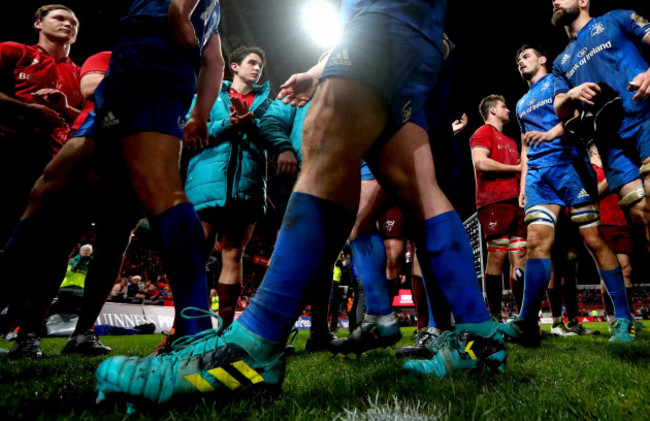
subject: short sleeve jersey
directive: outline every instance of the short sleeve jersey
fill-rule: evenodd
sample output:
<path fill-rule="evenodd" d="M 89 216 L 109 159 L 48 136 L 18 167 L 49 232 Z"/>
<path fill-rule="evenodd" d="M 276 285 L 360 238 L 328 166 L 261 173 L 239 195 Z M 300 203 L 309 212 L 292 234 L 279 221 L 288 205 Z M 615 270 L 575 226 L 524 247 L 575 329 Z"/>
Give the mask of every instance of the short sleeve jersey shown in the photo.
<path fill-rule="evenodd" d="M 65 94 L 69 105 L 76 108 L 81 106 L 83 99 L 79 86 L 79 67 L 69 58 L 58 60 L 51 56 L 43 49 L 37 45 L 30 46 L 13 42 L 2 42 L 0 46 L 0 70 L 10 74 L 9 86 L 0 88 L 6 94 L 25 103 L 35 103 L 32 93 L 41 89 L 48 88 L 60 90 Z M 70 128 L 68 123 L 54 129 L 48 134 L 51 139 L 51 151 L 54 155 L 66 140 Z M 15 130 L 8 127 L 0 127 L 0 134 L 14 134 Z M 15 119 L 26 121 L 26 116 L 17 115 Z"/>
<path fill-rule="evenodd" d="M 627 92 L 628 83 L 637 75 L 647 70 L 648 66 L 639 49 L 640 45 L 650 33 L 650 22 L 631 10 L 616 10 L 598 17 L 592 18 L 570 41 L 565 50 L 554 60 L 553 73 L 555 77 L 555 95 L 566 92 L 572 88 L 586 82 L 606 83 L 619 94 L 623 102 L 624 118 L 618 134 L 624 138 L 630 137 L 636 124 L 650 117 L 650 104 L 646 101 L 633 101 L 634 92 Z"/>
<path fill-rule="evenodd" d="M 202 49 L 213 34 L 218 36 L 218 27 L 220 16 L 220 9 L 219 0 L 201 0 L 196 7 L 192 15 L 191 20 Z M 130 23 L 151 23 L 156 22 L 164 25 L 168 25 L 168 12 L 171 0 L 133 0 L 127 16 L 123 18 L 123 22 Z"/>
<path fill-rule="evenodd" d="M 85 75 L 91 73 L 100 73 L 105 74 L 108 69 L 111 53 L 110 51 L 105 51 L 93 55 L 88 58 L 81 67 L 80 76 L 80 80 Z M 72 125 L 72 130 L 74 131 L 78 130 L 85 120 L 90 112 L 94 110 L 94 104 L 91 97 L 89 100 L 85 102 L 80 114 L 79 114 Z"/>
<path fill-rule="evenodd" d="M 516 108 L 517 120 L 522 134 L 533 131 L 547 132 L 561 122 L 553 109 L 553 78 L 552 74 L 547 74 L 530 87 L 529 91 L 518 101 Z M 538 145 L 529 147 L 527 152 L 528 166 L 532 168 L 540 168 L 563 164 L 573 161 L 580 154 L 577 144 L 569 142 L 563 135 L 550 142 L 542 142 Z"/>
<path fill-rule="evenodd" d="M 493 173 L 475 170 L 476 186 L 476 204 L 477 208 L 481 208 L 487 205 L 519 197 L 520 187 L 518 173 Z M 470 138 L 470 145 L 472 149 L 479 147 L 488 149 L 490 152 L 490 158 L 501 163 L 511 165 L 516 165 L 520 163 L 520 157 L 516 142 L 489 124 L 485 124 L 478 129 Z"/>
<path fill-rule="evenodd" d="M 400 0 L 343 0 L 341 5 L 340 20 L 342 27 L 360 13 L 375 13 L 386 14 L 406 23 L 418 30 L 421 34 L 438 45 L 442 39 L 443 35 L 443 24 L 446 11 L 446 1 L 436 0 L 411 0 L 407 2 Z"/>
<path fill-rule="evenodd" d="M 600 219 L 602 225 L 616 226 L 620 226 L 624 227 L 628 225 L 624 215 L 618 204 L 620 199 L 616 193 L 611 193 L 601 199 L 599 205 Z M 600 167 L 592 163 L 592 166 L 596 174 L 598 183 L 604 180 L 605 176 L 603 168 Z"/>

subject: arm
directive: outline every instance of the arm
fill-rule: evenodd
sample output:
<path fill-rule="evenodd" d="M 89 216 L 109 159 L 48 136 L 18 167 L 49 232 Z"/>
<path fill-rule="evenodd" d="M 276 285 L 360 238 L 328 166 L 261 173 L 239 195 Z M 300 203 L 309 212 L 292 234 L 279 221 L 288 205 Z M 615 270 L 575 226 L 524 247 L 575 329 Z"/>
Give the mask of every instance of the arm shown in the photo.
<path fill-rule="evenodd" d="M 80 89 L 83 96 L 87 99 L 93 96 L 95 90 L 104 77 L 105 73 L 101 72 L 92 72 L 84 75 L 80 80 Z"/>
<path fill-rule="evenodd" d="M 517 173 L 521 172 L 521 164 L 515 165 L 505 164 L 497 161 L 490 158 L 490 150 L 483 147 L 472 147 L 472 156 L 475 169 L 478 171 L 494 173 Z"/>
<path fill-rule="evenodd" d="M 191 15 L 200 0 L 171 0 L 168 13 L 169 21 L 172 31 L 175 43 L 182 48 L 191 49 L 195 47 L 200 43 L 196 36 L 194 28 L 191 22 Z"/>
<path fill-rule="evenodd" d="M 525 135 L 522 132 L 522 141 L 521 164 L 521 173 L 520 186 L 519 205 L 521 208 L 525 208 L 525 196 L 526 176 L 528 168 L 527 162 L 527 158 L 528 144 L 524 143 L 523 139 Z"/>
<path fill-rule="evenodd" d="M 555 97 L 553 105 L 556 113 L 561 120 L 564 120 L 571 117 L 580 104 L 594 105 L 593 99 L 601 90 L 597 83 L 587 82 L 570 89 L 567 93 L 558 93 Z"/>
<path fill-rule="evenodd" d="M 48 88 L 44 88 L 32 93 L 34 100 L 54 110 L 69 121 L 73 121 L 80 114 L 80 110 L 71 106 L 68 104 L 66 94 L 59 90 Z"/>
<path fill-rule="evenodd" d="M 460 119 L 457 120 L 452 123 L 452 128 L 454 136 L 455 135 L 461 131 L 466 127 L 468 123 L 468 119 L 467 114 L 463 113 Z"/>
<path fill-rule="evenodd" d="M 564 127 L 561 122 L 546 132 L 532 131 L 526 133 L 522 133 L 522 145 L 526 145 L 537 146 L 542 142 L 550 142 L 556 139 L 564 134 Z M 522 154 L 522 163 L 523 161 L 523 152 Z"/>
<path fill-rule="evenodd" d="M 207 121 L 208 117 L 221 88 L 225 63 L 221 51 L 221 41 L 219 35 L 213 34 L 203 48 L 201 67 L 199 71 L 196 97 L 188 119 L 185 126 L 183 141 L 186 147 L 208 146 L 208 130 Z"/>
<path fill-rule="evenodd" d="M 37 121 L 39 126 L 43 125 L 49 127 L 54 127 L 64 125 L 65 123 L 64 119 L 54 110 L 45 105 L 33 103 L 25 103 L 0 92 L 0 106 L 1 114 L 7 116 L 21 114 L 19 115 L 31 116 Z"/>
<path fill-rule="evenodd" d="M 295 178 L 299 168 L 296 154 L 294 150 L 288 135 L 291 132 L 296 112 L 295 108 L 284 104 L 279 100 L 275 100 L 262 118 L 260 124 L 260 134 L 262 139 L 268 146 L 268 148 L 273 150 L 278 154 L 277 163 L 277 175 Z"/>

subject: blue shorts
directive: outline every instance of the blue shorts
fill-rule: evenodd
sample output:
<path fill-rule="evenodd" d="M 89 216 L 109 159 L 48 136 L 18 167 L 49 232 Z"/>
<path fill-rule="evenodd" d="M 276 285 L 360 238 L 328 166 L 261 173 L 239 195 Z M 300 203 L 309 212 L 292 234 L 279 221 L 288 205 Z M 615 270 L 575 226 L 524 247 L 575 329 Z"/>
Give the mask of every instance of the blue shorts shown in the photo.
<path fill-rule="evenodd" d="M 630 147 L 626 148 L 620 148 L 620 144 L 613 147 L 606 147 L 605 150 L 599 150 L 602 160 L 604 172 L 608 183 L 608 187 L 610 191 L 615 192 L 623 186 L 639 178 L 639 162 L 633 156 L 634 154 Z M 631 144 L 632 140 L 629 139 L 625 140 L 616 140 L 625 146 L 625 143 Z"/>
<path fill-rule="evenodd" d="M 125 36 L 120 39 L 112 54 L 109 67 L 105 77 L 97 88 L 94 95 L 95 101 L 98 137 L 117 139 L 140 132 L 155 132 L 167 134 L 182 138 L 186 115 L 190 107 L 196 88 L 196 65 L 192 55 L 184 52 L 169 44 L 165 36 L 152 31 L 154 35 L 142 36 Z"/>
<path fill-rule="evenodd" d="M 73 133 L 72 137 L 78 138 L 85 137 L 94 138 L 96 134 L 95 125 L 95 119 L 96 115 L 94 111 L 91 111 L 77 131 Z"/>
<path fill-rule="evenodd" d="M 633 134 L 632 138 L 634 139 L 636 147 L 636 151 L 640 160 L 639 165 L 640 167 L 641 162 L 650 156 L 650 119 L 646 120 L 642 120 L 639 124 L 635 126 L 633 130 Z"/>
<path fill-rule="evenodd" d="M 597 180 L 595 172 L 588 161 L 577 160 L 572 163 L 540 168 L 529 168 L 526 175 L 525 198 L 525 209 L 538 205 L 554 204 L 562 206 L 577 207 L 592 203 L 598 203 Z"/>
<path fill-rule="evenodd" d="M 321 78 L 335 76 L 355 80 L 374 87 L 385 101 L 388 107 L 388 122 L 382 137 L 387 138 L 393 135 L 416 113 L 422 109 L 436 81 L 442 60 L 441 49 L 442 35 L 439 43 L 434 43 L 412 27 L 405 23 L 387 15 L 376 13 L 363 13 L 354 17 L 345 27 L 341 41 L 333 48 Z"/>

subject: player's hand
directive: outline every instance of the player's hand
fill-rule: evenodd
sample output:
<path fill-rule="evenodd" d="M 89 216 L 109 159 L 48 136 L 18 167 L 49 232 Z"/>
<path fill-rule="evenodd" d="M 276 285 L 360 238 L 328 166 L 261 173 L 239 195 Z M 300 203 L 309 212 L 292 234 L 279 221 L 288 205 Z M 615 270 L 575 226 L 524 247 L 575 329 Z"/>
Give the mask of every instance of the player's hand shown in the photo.
<path fill-rule="evenodd" d="M 280 177 L 285 177 L 290 179 L 294 179 L 297 175 L 298 171 L 298 164 L 296 156 L 293 150 L 285 150 L 278 155 L 277 164 L 277 175 Z"/>
<path fill-rule="evenodd" d="M 468 118 L 465 112 L 463 114 L 460 119 L 457 120 L 452 123 L 452 127 L 453 133 L 454 135 L 458 133 L 466 127 L 468 123 Z"/>
<path fill-rule="evenodd" d="M 518 200 L 520 209 L 521 208 L 525 208 L 526 199 L 525 196 L 525 191 L 522 189 L 521 188 Z"/>
<path fill-rule="evenodd" d="M 567 96 L 570 100 L 584 103 L 590 105 L 594 105 L 593 99 L 601 92 L 601 90 L 597 83 L 590 82 L 586 82 L 573 88 L 567 92 Z"/>
<path fill-rule="evenodd" d="M 197 118 L 190 116 L 185 125 L 183 137 L 183 145 L 185 149 L 194 150 L 199 150 L 208 146 L 209 144 L 209 137 L 207 124 L 206 120 Z"/>
<path fill-rule="evenodd" d="M 245 125 L 254 124 L 255 120 L 255 116 L 253 112 L 248 109 L 247 105 L 243 102 L 237 97 L 231 98 L 232 105 L 229 107 L 232 112 L 229 117 L 230 125 Z"/>
<path fill-rule="evenodd" d="M 62 91 L 55 89 L 48 88 L 44 88 L 34 92 L 31 94 L 35 101 L 36 101 L 40 104 L 45 105 L 59 113 L 64 113 L 68 107 L 67 96 Z"/>
<path fill-rule="evenodd" d="M 169 24 L 172 30 L 174 43 L 178 46 L 184 49 L 190 50 L 198 46 L 199 42 L 189 16 L 185 16 L 175 3 L 176 2 L 171 2 L 168 13 Z"/>
<path fill-rule="evenodd" d="M 59 127 L 65 125 L 65 120 L 54 110 L 45 105 L 41 104 L 28 104 L 28 107 L 36 113 L 40 118 L 43 123 L 48 127 Z"/>
<path fill-rule="evenodd" d="M 633 101 L 646 100 L 650 97 L 650 69 L 643 73 L 638 74 L 628 85 L 628 91 L 632 92 L 636 90 L 636 94 L 633 97 Z"/>
<path fill-rule="evenodd" d="M 278 95 L 278 99 L 282 99 L 284 104 L 290 104 L 294 106 L 302 107 L 308 103 L 312 98 L 318 85 L 318 78 L 308 73 L 299 73 L 291 76 L 284 84 L 280 86 L 281 90 Z"/>
<path fill-rule="evenodd" d="M 537 146 L 544 142 L 548 142 L 554 140 L 550 136 L 548 132 L 531 131 L 527 132 L 523 135 L 523 141 L 529 146 Z"/>

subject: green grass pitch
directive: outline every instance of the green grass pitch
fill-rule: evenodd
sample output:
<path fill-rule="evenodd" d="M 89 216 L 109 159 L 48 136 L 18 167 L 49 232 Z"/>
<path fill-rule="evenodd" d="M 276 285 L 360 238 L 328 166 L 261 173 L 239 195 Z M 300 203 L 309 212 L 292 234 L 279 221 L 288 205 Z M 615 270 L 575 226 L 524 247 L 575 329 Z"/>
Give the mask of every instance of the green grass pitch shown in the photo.
<path fill-rule="evenodd" d="M 503 373 L 455 373 L 445 380 L 404 376 L 400 370 L 403 361 L 396 360 L 392 349 L 373 350 L 360 357 L 332 357 L 328 353 L 306 354 L 303 347 L 308 333 L 301 331 L 295 343 L 296 354 L 289 358 L 283 393 L 279 399 L 234 399 L 222 396 L 202 396 L 198 398 L 179 398 L 171 404 L 146 407 L 128 419 L 193 420 L 203 419 L 262 420 L 433 420 L 545 420 L 574 419 L 641 420 L 650 418 L 650 323 L 645 322 L 649 328 L 638 332 L 636 342 L 628 344 L 610 344 L 605 323 L 586 324 L 603 332 L 600 336 L 545 339 L 539 349 L 525 349 L 508 344 L 508 362 Z M 0 362 L 0 420 L 35 419 L 67 419 L 71 420 L 122 419 L 126 418 L 124 406 L 116 402 L 96 406 L 94 371 L 103 358 L 63 357 L 58 354 L 66 340 L 62 338 L 43 339 L 43 351 L 48 357 L 41 361 Z M 103 337 L 102 341 L 113 348 L 113 355 L 147 355 L 161 340 L 161 334 L 143 336 Z M 411 344 L 413 328 L 404 328 L 400 346 Z M 10 348 L 10 342 L 0 340 L 0 348 Z"/>

